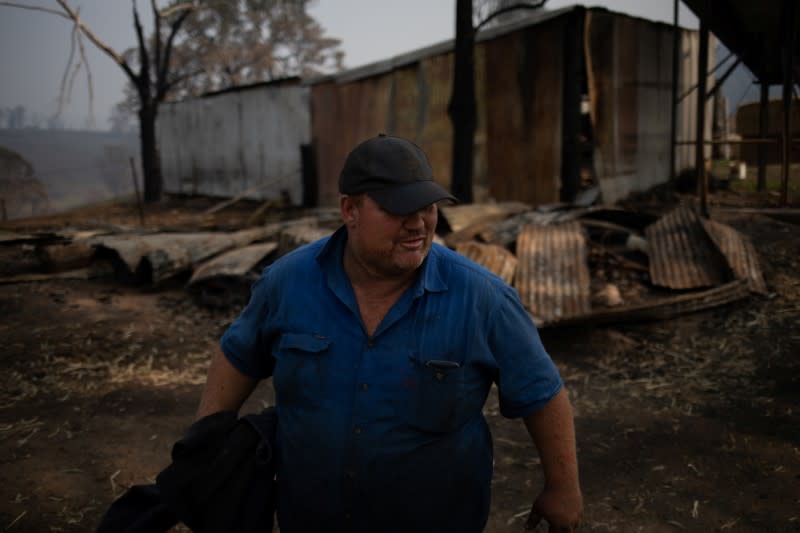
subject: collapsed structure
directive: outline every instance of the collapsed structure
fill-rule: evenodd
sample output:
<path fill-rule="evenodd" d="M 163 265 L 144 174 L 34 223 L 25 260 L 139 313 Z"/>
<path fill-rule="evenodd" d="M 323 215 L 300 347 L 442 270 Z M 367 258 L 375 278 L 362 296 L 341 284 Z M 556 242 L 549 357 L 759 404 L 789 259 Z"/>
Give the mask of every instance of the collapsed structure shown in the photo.
<path fill-rule="evenodd" d="M 485 267 L 517 290 L 523 303 L 540 327 L 585 323 L 597 324 L 647 319 L 662 319 L 743 299 L 751 293 L 766 294 L 767 290 L 753 245 L 736 230 L 724 224 L 699 218 L 692 209 L 682 205 L 661 217 L 615 207 L 580 207 L 560 205 L 536 208 L 517 202 L 442 207 L 436 240 Z M 0 233 L 0 283 L 32 281 L 54 277 L 114 276 L 122 282 L 158 286 L 179 281 L 208 305 L 242 305 L 263 267 L 295 248 L 331 233 L 340 223 L 337 210 L 317 208 L 285 220 L 222 231 L 77 230 L 35 234 Z"/>

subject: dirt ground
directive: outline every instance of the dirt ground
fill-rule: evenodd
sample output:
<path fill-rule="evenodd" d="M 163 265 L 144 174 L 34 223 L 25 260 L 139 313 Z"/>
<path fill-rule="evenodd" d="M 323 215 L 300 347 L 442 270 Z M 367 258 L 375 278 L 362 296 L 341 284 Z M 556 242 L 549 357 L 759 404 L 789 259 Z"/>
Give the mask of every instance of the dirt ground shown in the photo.
<path fill-rule="evenodd" d="M 544 330 L 541 336 L 565 379 L 575 407 L 581 477 L 586 506 L 584 530 L 629 532 L 714 531 L 751 532 L 800 531 L 800 235 L 797 225 L 764 216 L 724 212 L 714 215 L 751 237 L 760 255 L 770 295 L 662 322 Z M 109 277 L 87 280 L 58 280 L 0 285 L 0 531 L 92 531 L 109 504 L 130 485 L 150 482 L 168 462 L 171 445 L 191 423 L 209 359 L 223 330 L 240 309 L 211 309 L 200 306 L 178 281 L 159 290 L 121 284 Z M 501 418 L 495 394 L 485 406 L 495 439 L 495 471 L 489 532 L 522 531 L 525 516 L 542 482 L 537 455 L 520 422 Z M 3 225 L 5 229 L 100 224 L 137 224 L 136 212 L 128 205 Z M 179 208 L 166 204 L 148 208 L 148 224 L 182 224 L 203 205 L 184 201 Z M 264 383 L 245 408 L 253 411 L 270 402 L 270 384 Z M 233 222 L 248 215 L 247 205 L 226 209 L 217 221 Z"/>

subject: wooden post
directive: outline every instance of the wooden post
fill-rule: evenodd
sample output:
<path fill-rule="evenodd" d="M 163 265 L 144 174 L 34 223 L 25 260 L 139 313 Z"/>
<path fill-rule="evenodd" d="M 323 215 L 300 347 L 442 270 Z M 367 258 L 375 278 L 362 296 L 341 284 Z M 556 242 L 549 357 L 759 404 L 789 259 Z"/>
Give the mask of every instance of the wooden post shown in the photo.
<path fill-rule="evenodd" d="M 451 188 L 451 192 L 465 205 L 473 202 L 473 163 L 474 141 L 477 118 L 477 108 L 474 75 L 474 40 L 475 34 L 472 17 L 472 0 L 456 0 L 456 35 L 454 55 L 454 69 L 452 93 L 448 108 L 453 130 Z"/>
<path fill-rule="evenodd" d="M 760 86 L 761 92 L 760 96 L 759 133 L 759 137 L 763 139 L 767 137 L 768 131 L 769 95 L 768 97 L 769 88 L 768 84 L 762 80 Z M 757 189 L 760 193 L 766 190 L 766 173 L 767 153 L 768 147 L 765 143 L 758 146 L 758 174 Z"/>
<path fill-rule="evenodd" d="M 793 68 L 795 48 L 795 29 L 794 25 L 796 0 L 784 0 L 783 18 L 784 26 L 783 53 L 783 119 L 782 166 L 781 205 L 785 207 L 788 203 L 788 191 L 792 146 L 792 122 L 791 118 L 792 104 Z"/>
<path fill-rule="evenodd" d="M 138 184 L 138 179 L 135 164 L 134 158 L 130 156 L 129 160 L 132 178 L 135 192 L 137 205 L 139 214 L 140 224 L 143 227 L 145 223 L 143 206 Z"/>

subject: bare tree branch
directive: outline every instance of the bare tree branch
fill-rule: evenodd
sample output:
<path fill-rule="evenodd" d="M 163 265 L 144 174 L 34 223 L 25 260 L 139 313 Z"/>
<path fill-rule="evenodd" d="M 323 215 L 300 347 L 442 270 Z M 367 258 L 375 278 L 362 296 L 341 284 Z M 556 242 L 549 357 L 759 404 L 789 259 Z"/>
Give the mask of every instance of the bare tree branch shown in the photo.
<path fill-rule="evenodd" d="M 171 24 L 171 29 L 165 45 L 162 63 L 157 73 L 157 96 L 160 100 L 164 98 L 169 88 L 172 84 L 167 84 L 166 79 L 174 41 L 176 35 L 180 28 L 191 12 L 190 9 L 182 12 L 178 18 Z"/>
<path fill-rule="evenodd" d="M 76 80 L 84 61 L 84 56 L 82 53 L 76 62 L 68 83 L 66 91 L 66 100 L 68 104 L 71 101 L 74 84 Z M 74 24 L 72 34 L 74 38 L 73 46 L 78 43 L 79 33 L 78 25 Z M 76 14 L 79 15 L 80 9 L 76 10 Z"/>
<path fill-rule="evenodd" d="M 156 0 L 151 0 L 151 8 L 153 16 L 153 20 L 154 26 L 153 33 L 155 37 L 155 43 L 154 62 L 157 78 L 161 70 L 162 55 L 161 50 L 161 16 L 156 4 Z"/>
<path fill-rule="evenodd" d="M 72 97 L 72 92 L 76 78 L 80 71 L 82 64 L 82 59 L 78 59 L 73 70 L 68 82 L 66 94 L 66 102 L 69 103 Z"/>
<path fill-rule="evenodd" d="M 202 74 L 207 71 L 203 68 L 201 68 L 194 71 L 188 72 L 178 76 L 176 76 L 168 81 L 165 81 L 164 90 L 165 94 L 167 92 L 176 85 L 186 80 Z"/>
<path fill-rule="evenodd" d="M 77 39 L 82 62 L 85 66 L 87 76 L 88 92 L 88 119 L 87 124 L 90 126 L 95 126 L 93 106 L 94 96 L 92 76 L 89 63 L 86 54 L 85 47 L 83 42 L 81 33 L 77 33 Z"/>
<path fill-rule="evenodd" d="M 19 4 L 12 2 L 0 1 L 0 6 L 15 7 L 17 8 L 45 12 L 53 14 L 69 20 L 71 18 L 67 15 L 66 15 L 60 11 L 54 9 L 38 6 L 32 6 Z"/>
<path fill-rule="evenodd" d="M 143 34 L 143 30 L 136 6 L 135 0 L 132 4 L 134 23 L 138 42 L 139 56 L 139 74 L 135 83 L 136 87 L 140 94 L 140 100 L 142 105 L 149 104 L 151 95 L 150 90 L 150 66 L 149 55 L 147 49 L 147 43 Z"/>
<path fill-rule="evenodd" d="M 65 0 L 56 0 L 61 6 L 67 14 L 66 18 L 72 19 L 91 42 L 115 61 L 121 67 L 131 80 L 135 82 L 136 76 L 127 63 L 119 54 L 93 34 L 80 20 L 77 13 L 71 9 Z M 65 16 L 63 13 L 57 13 L 61 16 Z"/>
<path fill-rule="evenodd" d="M 506 13 L 519 9 L 538 9 L 544 6 L 547 0 L 539 0 L 536 4 L 524 3 L 517 3 L 503 7 L 492 13 L 475 26 L 474 32 L 476 33 L 489 22 L 495 18 Z"/>
<path fill-rule="evenodd" d="M 187 3 L 178 4 L 169 8 L 167 8 L 161 11 L 159 15 L 163 18 L 166 18 L 175 13 L 182 10 L 193 10 L 197 8 L 194 4 L 190 2 L 185 2 Z"/>
<path fill-rule="evenodd" d="M 67 83 L 74 56 L 78 29 L 75 25 L 71 33 L 70 46 L 70 50 L 65 70 L 61 82 L 60 86 L 57 110 L 54 117 L 59 117 L 63 111 L 64 102 L 65 98 Z"/>

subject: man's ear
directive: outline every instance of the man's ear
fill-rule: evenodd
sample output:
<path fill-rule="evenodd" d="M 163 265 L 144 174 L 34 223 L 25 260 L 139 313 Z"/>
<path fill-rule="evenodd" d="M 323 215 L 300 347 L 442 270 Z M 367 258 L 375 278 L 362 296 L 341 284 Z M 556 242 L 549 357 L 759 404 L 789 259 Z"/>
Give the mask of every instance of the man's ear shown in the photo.
<path fill-rule="evenodd" d="M 348 195 L 340 194 L 340 213 L 345 224 L 349 226 L 357 222 L 358 218 L 358 208 L 354 197 Z"/>

